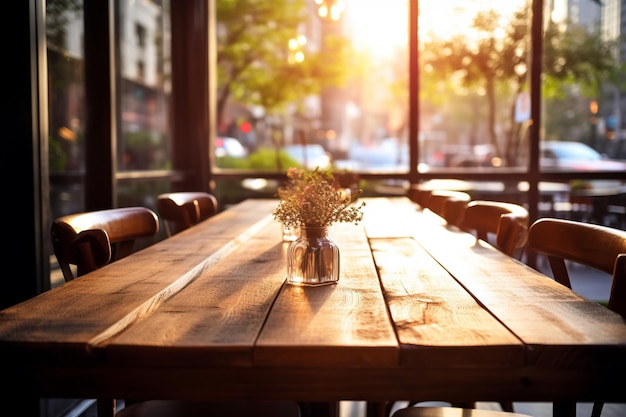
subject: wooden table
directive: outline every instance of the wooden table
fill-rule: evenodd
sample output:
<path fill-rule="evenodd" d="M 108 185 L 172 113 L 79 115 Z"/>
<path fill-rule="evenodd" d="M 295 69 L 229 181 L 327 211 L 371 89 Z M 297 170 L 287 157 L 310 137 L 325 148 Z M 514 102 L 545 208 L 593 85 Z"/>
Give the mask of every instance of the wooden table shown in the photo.
<path fill-rule="evenodd" d="M 336 224 L 329 233 L 341 249 L 341 278 L 337 285 L 309 288 L 285 285 L 285 252 L 288 244 L 281 241 L 281 227 L 270 216 L 278 201 L 248 200 L 194 227 L 114 263 L 15 306 L 0 311 L 0 356 L 4 397 L 240 399 L 287 399 L 302 401 L 368 400 L 374 402 L 408 399 L 438 400 L 452 397 L 460 401 L 589 401 L 626 402 L 626 324 L 622 318 L 596 303 L 586 299 L 465 233 L 447 228 L 442 219 L 403 198 L 367 199 L 365 218 L 361 225 Z"/>

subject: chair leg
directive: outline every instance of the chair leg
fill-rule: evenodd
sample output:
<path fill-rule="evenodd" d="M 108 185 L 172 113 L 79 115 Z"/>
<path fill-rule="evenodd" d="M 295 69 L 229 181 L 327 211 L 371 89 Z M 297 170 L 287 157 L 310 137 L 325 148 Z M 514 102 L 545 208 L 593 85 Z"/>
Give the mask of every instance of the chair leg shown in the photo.
<path fill-rule="evenodd" d="M 600 417 L 601 415 L 604 403 L 602 402 L 594 402 L 592 412 L 591 417 Z"/>
<path fill-rule="evenodd" d="M 476 403 L 474 402 L 451 402 L 451 406 L 456 408 L 475 409 L 476 407 Z"/>
<path fill-rule="evenodd" d="M 576 403 L 553 403 L 553 417 L 576 417 Z"/>
<path fill-rule="evenodd" d="M 382 402 L 378 401 L 367 401 L 366 404 L 366 414 L 365 412 L 366 417 L 390 417 L 392 408 L 395 402 L 393 401 Z"/>
<path fill-rule="evenodd" d="M 301 417 L 339 417 L 339 401 L 331 401 L 329 402 L 299 402 L 298 404 L 301 410 Z"/>
<path fill-rule="evenodd" d="M 114 417 L 116 413 L 116 399 L 107 399 L 97 398 L 97 417 Z"/>
<path fill-rule="evenodd" d="M 514 402 L 500 402 L 500 405 L 503 411 L 508 412 L 514 412 L 513 403 Z"/>

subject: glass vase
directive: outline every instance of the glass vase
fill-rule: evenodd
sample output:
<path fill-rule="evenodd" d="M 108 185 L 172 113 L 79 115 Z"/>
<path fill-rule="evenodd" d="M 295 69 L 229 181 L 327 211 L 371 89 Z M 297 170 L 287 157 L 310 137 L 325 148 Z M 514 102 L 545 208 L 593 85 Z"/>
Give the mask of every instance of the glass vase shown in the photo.
<path fill-rule="evenodd" d="M 292 242 L 296 240 L 297 240 L 300 235 L 300 226 L 285 226 L 283 225 L 282 229 L 283 237 L 283 241 L 286 242 Z"/>
<path fill-rule="evenodd" d="M 331 240 L 327 236 L 327 227 L 312 227 L 302 226 L 300 237 L 289 245 L 287 252 L 287 282 L 294 285 L 316 286 L 337 283 L 339 279 L 340 265 L 340 254 L 338 246 Z"/>

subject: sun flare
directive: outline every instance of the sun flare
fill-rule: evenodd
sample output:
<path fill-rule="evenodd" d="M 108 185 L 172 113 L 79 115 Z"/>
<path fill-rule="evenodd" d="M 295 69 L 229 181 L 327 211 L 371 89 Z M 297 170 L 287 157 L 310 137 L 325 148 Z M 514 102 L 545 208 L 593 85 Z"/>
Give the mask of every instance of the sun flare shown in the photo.
<path fill-rule="evenodd" d="M 363 50 L 368 49 L 374 56 L 388 56 L 395 48 L 406 46 L 408 42 L 408 28 L 409 0 L 386 0 L 382 5 L 380 1 L 370 0 L 347 0 L 345 16 L 348 33 L 352 38 L 357 49 Z M 525 0 L 449 0 L 445 1 L 437 0 L 420 0 L 419 5 L 419 26 L 420 36 L 432 35 L 441 38 L 445 38 L 466 32 L 471 32 L 472 21 L 478 11 L 485 10 L 496 10 L 505 20 L 525 4 Z"/>

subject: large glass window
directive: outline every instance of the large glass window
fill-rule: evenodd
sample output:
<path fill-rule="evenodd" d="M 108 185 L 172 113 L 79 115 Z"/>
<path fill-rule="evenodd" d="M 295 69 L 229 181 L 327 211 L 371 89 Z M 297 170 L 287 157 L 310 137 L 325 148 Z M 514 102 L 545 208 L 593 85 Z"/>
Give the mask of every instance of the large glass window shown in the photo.
<path fill-rule="evenodd" d="M 141 1 L 119 0 L 116 6 L 116 21 L 119 56 L 118 99 L 112 99 L 119 104 L 115 117 L 117 121 L 116 168 L 118 206 L 140 205 L 155 208 L 155 195 L 169 190 L 168 171 L 171 167 L 169 97 L 171 87 L 169 14 L 167 1 Z M 84 30 L 82 1 L 48 0 L 46 4 L 46 20 L 49 98 L 49 150 L 51 219 L 85 210 L 85 154 L 86 150 L 85 123 Z M 52 284 L 56 286 L 62 278 L 52 257 Z"/>
<path fill-rule="evenodd" d="M 81 211 L 84 207 L 85 122 L 85 102 L 83 32 L 83 16 L 82 3 L 50 0 L 46 4 L 47 65 L 48 71 L 48 125 L 50 196 L 50 215 L 52 219 L 61 216 Z M 63 277 L 53 254 L 50 258 L 51 268 L 50 284 L 54 286 L 63 282 Z"/>
<path fill-rule="evenodd" d="M 378 172 L 405 172 L 408 168 L 408 56 L 408 2 L 404 0 L 389 1 L 382 5 L 378 2 L 362 0 L 311 1 L 289 1 L 263 2 L 241 1 L 235 6 L 228 2 L 217 2 L 218 34 L 218 128 L 215 145 L 216 166 L 220 168 L 257 169 L 283 172 L 292 165 Z M 226 145 L 234 139 L 242 145 L 230 148 Z"/>
<path fill-rule="evenodd" d="M 118 206 L 146 206 L 156 211 L 156 197 L 161 193 L 170 191 L 171 149 L 170 97 L 171 93 L 171 42 L 169 0 L 134 1 L 130 0 L 118 0 L 118 15 L 120 62 L 119 91 L 120 95 L 119 126 L 117 152 Z M 165 236 L 162 230 L 159 235 Z"/>
<path fill-rule="evenodd" d="M 541 88 L 539 122 L 531 120 L 531 36 L 534 2 L 523 0 L 452 0 L 444 2 L 395 0 L 384 3 L 361 0 L 279 1 L 261 5 L 243 0 L 234 4 L 217 0 L 218 37 L 218 121 L 214 151 L 216 174 L 233 169 L 260 172 L 282 172 L 291 165 L 352 170 L 363 174 L 365 192 L 405 192 L 409 178 L 413 186 L 459 188 L 472 193 L 473 198 L 498 198 L 528 204 L 529 178 L 543 175 L 538 189 L 540 214 L 553 213 L 554 203 L 569 202 L 570 197 L 598 184 L 622 194 L 624 185 L 615 174 L 626 170 L 623 165 L 606 159 L 619 159 L 623 140 L 620 100 L 619 25 L 617 1 L 545 1 L 543 7 L 541 76 L 534 88 Z M 271 190 L 272 181 L 217 181 L 220 194 L 255 196 L 259 190 Z M 571 142 L 594 153 L 595 162 L 560 157 L 568 144 L 551 142 Z M 532 124 L 539 128 L 538 171 L 531 167 Z M 611 183 L 592 181 L 589 175 L 607 174 Z M 416 54 L 409 54 L 409 40 L 417 33 Z M 417 26 L 409 18 L 411 7 L 419 9 Z M 416 115 L 411 115 L 411 94 L 417 94 Z M 381 186 L 376 177 L 386 178 Z"/>
<path fill-rule="evenodd" d="M 419 2 L 420 129 L 421 171 L 433 171 L 447 169 L 479 170 L 483 168 L 504 168 L 525 167 L 527 163 L 527 147 L 526 124 L 530 118 L 530 100 L 527 74 L 529 70 L 529 10 L 525 0 L 497 1 L 469 1 L 458 0 L 443 2 Z"/>
<path fill-rule="evenodd" d="M 120 89 L 121 99 L 121 135 L 118 152 L 118 171 L 164 170 L 171 167 L 170 158 L 170 135 L 169 98 L 171 87 L 169 29 L 168 1 L 139 1 L 119 0 Z"/>
<path fill-rule="evenodd" d="M 51 1 L 46 2 L 46 19 L 49 101 L 49 156 L 51 209 L 53 218 L 78 211 L 83 208 L 83 182 L 85 142 L 84 132 L 85 116 L 83 60 L 84 54 L 82 41 L 83 29 L 82 2 Z"/>

